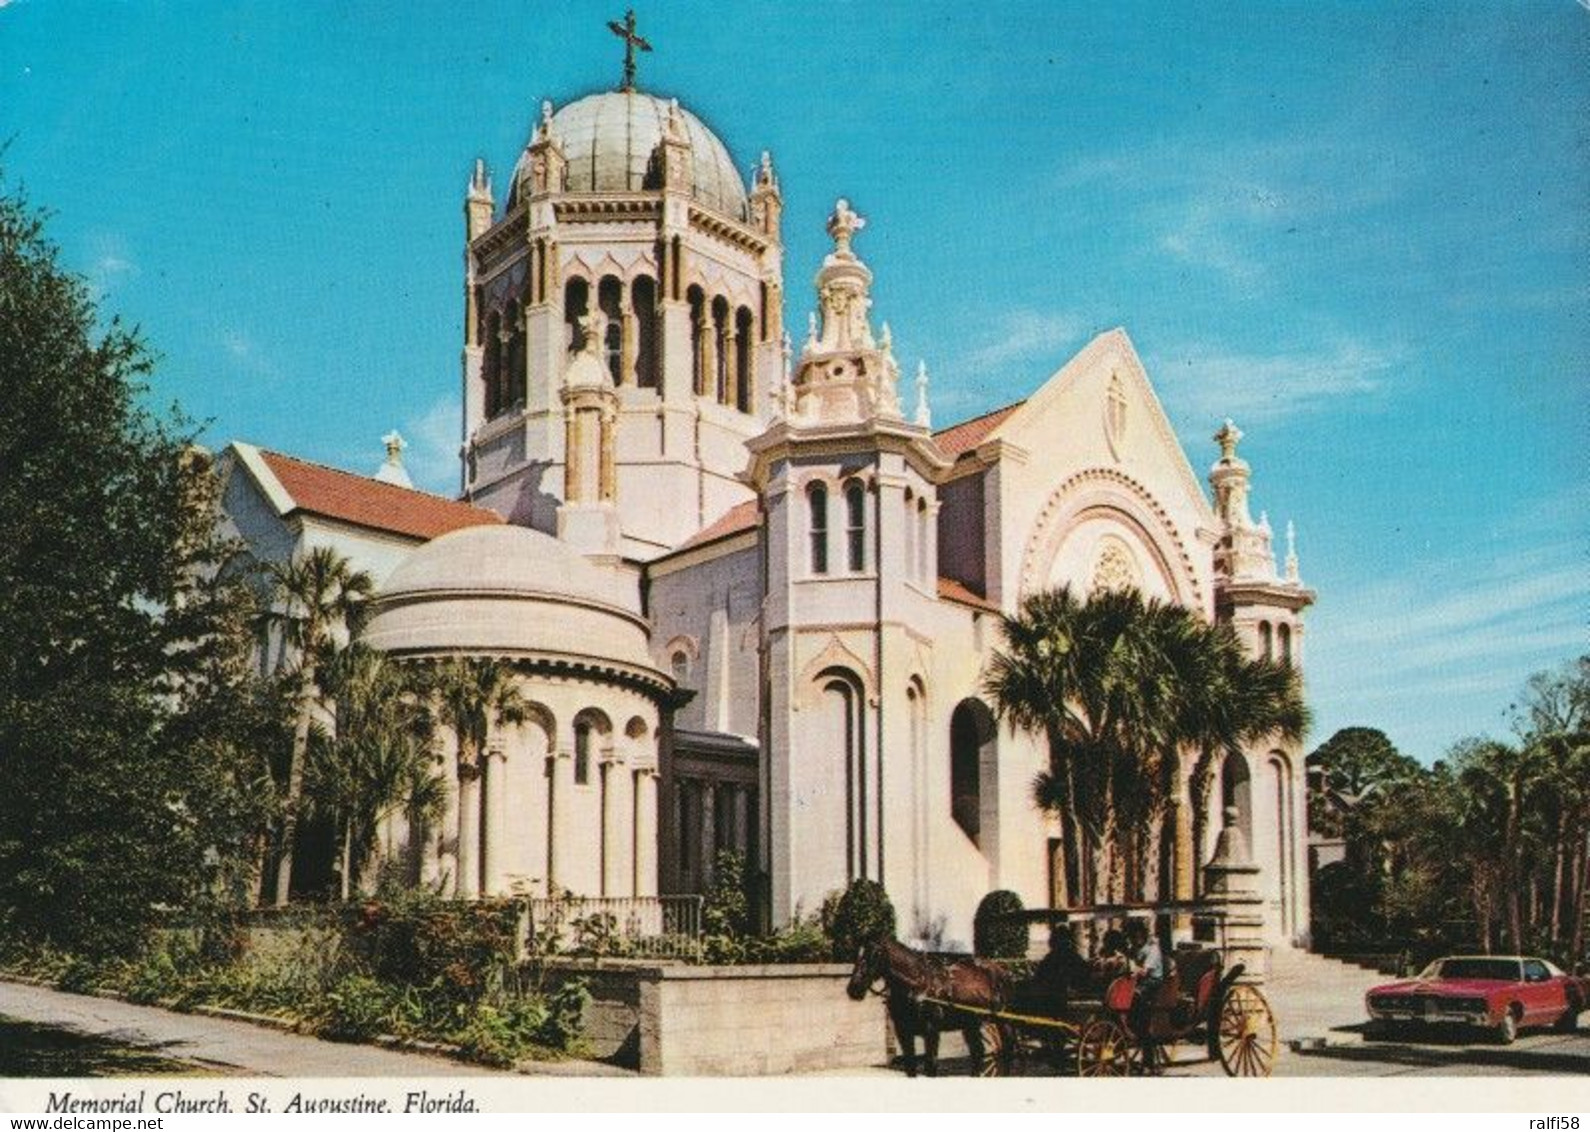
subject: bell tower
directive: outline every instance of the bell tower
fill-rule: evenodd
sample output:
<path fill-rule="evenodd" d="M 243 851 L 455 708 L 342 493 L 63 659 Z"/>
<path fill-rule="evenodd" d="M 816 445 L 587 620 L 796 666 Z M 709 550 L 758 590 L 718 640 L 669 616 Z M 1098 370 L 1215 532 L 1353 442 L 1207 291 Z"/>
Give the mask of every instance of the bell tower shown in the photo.
<path fill-rule="evenodd" d="M 569 411 L 584 422 L 587 396 L 565 401 L 570 388 L 586 389 L 589 373 L 571 387 L 567 370 L 596 363 L 608 374 L 609 498 L 595 501 L 615 515 L 618 554 L 643 561 L 668 552 L 751 494 L 739 478 L 746 442 L 766 428 L 781 363 L 782 297 L 781 195 L 771 156 L 764 154 L 747 181 L 718 136 L 679 102 L 640 90 L 634 52 L 652 50 L 629 19 L 613 28 L 625 39 L 626 65 L 621 87 L 557 107 L 544 102 L 498 211 L 481 162 L 466 195 L 463 488 L 467 497 L 515 522 L 553 533 L 567 528 L 562 508 L 594 501 L 569 499 L 570 468 L 591 456 L 568 447 L 598 434 L 567 427 Z"/>

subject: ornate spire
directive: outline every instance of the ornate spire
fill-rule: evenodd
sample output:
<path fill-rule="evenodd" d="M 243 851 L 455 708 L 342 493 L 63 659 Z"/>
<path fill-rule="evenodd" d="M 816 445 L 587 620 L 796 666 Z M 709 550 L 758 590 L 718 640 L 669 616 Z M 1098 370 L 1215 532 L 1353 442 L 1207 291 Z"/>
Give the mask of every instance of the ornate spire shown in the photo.
<path fill-rule="evenodd" d="M 931 429 L 931 415 L 928 399 L 929 378 L 925 360 L 920 360 L 916 377 L 916 385 L 917 399 L 913 422 L 919 427 Z"/>
<path fill-rule="evenodd" d="M 476 157 L 468 190 L 468 200 L 477 201 L 483 200 L 488 202 L 492 201 L 492 187 L 484 158 Z"/>
<path fill-rule="evenodd" d="M 1300 583 L 1299 563 L 1296 551 L 1295 532 L 1295 527 L 1293 522 L 1289 520 L 1286 526 L 1286 542 L 1285 577 L 1288 582 L 1295 584 Z"/>

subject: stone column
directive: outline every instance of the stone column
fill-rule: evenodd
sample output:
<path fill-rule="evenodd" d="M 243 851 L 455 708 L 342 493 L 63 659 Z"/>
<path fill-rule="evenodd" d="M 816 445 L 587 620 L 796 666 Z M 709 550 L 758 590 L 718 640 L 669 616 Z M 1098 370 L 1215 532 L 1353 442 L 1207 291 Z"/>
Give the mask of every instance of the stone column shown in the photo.
<path fill-rule="evenodd" d="M 579 480 L 576 411 L 571 409 L 567 413 L 565 423 L 564 466 L 564 502 L 576 502 L 580 484 Z"/>
<path fill-rule="evenodd" d="M 617 413 L 614 404 L 604 404 L 600 412 L 599 485 L 599 502 L 612 503 L 616 498 L 616 429 Z"/>
<path fill-rule="evenodd" d="M 715 862 L 717 835 L 716 826 L 716 808 L 717 787 L 715 783 L 708 781 L 702 783 L 700 792 L 701 804 L 700 842 L 701 862 L 701 886 L 709 889 L 715 880 Z"/>
<path fill-rule="evenodd" d="M 1216 916 L 1216 944 L 1224 942 L 1226 966 L 1242 963 L 1245 969 L 1241 982 L 1263 984 L 1267 973 L 1267 950 L 1263 935 L 1263 901 L 1258 891 L 1257 880 L 1260 870 L 1252 861 L 1246 841 L 1238 825 L 1238 810 L 1229 806 L 1223 812 L 1224 826 L 1217 838 L 1214 854 L 1204 867 L 1205 893 L 1202 902 Z M 1218 928 L 1223 920 L 1223 932 Z"/>
<path fill-rule="evenodd" d="M 619 378 L 616 384 L 620 386 L 635 384 L 635 362 L 636 322 L 633 307 L 630 286 L 628 280 L 620 280 L 619 304 L 621 333 Z"/>
<path fill-rule="evenodd" d="M 606 896 L 632 895 L 632 891 L 625 891 L 629 886 L 629 855 L 625 851 L 624 822 L 627 779 L 623 762 L 615 757 L 603 758 L 600 765 L 601 785 L 601 895 Z"/>
<path fill-rule="evenodd" d="M 483 760 L 483 782 L 485 798 L 482 846 L 482 894 L 488 896 L 501 895 L 505 890 L 502 866 L 504 856 L 502 842 L 505 830 L 507 772 L 506 767 L 506 752 L 499 739 L 488 747 Z"/>
<path fill-rule="evenodd" d="M 634 810 L 633 881 L 633 896 L 657 896 L 658 877 L 657 872 L 658 849 L 657 816 L 657 772 L 650 769 L 639 769 L 634 772 L 633 783 Z"/>
<path fill-rule="evenodd" d="M 739 336 L 737 325 L 734 321 L 734 310 L 730 311 L 730 321 L 725 328 L 724 344 L 725 374 L 723 403 L 732 406 L 737 404 L 739 375 L 738 370 L 739 352 L 738 348 Z"/>
<path fill-rule="evenodd" d="M 550 895 L 552 886 L 562 884 L 572 858 L 573 846 L 570 805 L 573 787 L 573 761 L 571 749 L 565 746 L 557 749 L 547 757 L 548 797 L 548 882 Z"/>
<path fill-rule="evenodd" d="M 479 895 L 480 858 L 479 853 L 480 768 L 476 763 L 459 766 L 457 827 L 458 833 L 456 860 L 458 872 L 456 892 L 459 899 L 473 899 Z"/>
<path fill-rule="evenodd" d="M 710 307 L 703 306 L 704 313 L 700 329 L 701 343 L 700 355 L 703 373 L 700 385 L 702 395 L 716 399 L 718 335 L 715 324 L 710 314 Z"/>

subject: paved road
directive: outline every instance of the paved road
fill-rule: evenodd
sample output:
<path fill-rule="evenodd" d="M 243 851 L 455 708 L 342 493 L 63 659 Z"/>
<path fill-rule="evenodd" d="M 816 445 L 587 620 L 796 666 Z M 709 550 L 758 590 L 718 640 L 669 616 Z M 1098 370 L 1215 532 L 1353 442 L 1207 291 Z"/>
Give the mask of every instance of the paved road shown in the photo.
<path fill-rule="evenodd" d="M 78 1033 L 98 1035 L 131 1045 L 146 1047 L 167 1057 L 194 1062 L 230 1075 L 300 1077 L 455 1077 L 489 1075 L 492 1071 L 445 1058 L 358 1045 L 333 1043 L 236 1021 L 185 1014 L 14 983 L 0 982 L 0 1014 Z"/>

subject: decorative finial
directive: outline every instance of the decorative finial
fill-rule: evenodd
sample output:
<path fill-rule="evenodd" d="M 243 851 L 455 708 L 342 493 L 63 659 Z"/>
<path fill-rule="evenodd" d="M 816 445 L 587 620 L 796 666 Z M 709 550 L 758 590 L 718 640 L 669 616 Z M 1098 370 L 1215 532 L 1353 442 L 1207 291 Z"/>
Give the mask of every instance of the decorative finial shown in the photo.
<path fill-rule="evenodd" d="M 776 184 L 771 155 L 768 150 L 762 150 L 757 173 L 757 183 L 772 186 Z"/>
<path fill-rule="evenodd" d="M 1236 456 L 1236 448 L 1244 434 L 1236 427 L 1231 419 L 1227 417 L 1222 427 L 1213 438 L 1220 446 L 1222 454 L 1222 460 L 1228 462 L 1235 460 Z"/>
<path fill-rule="evenodd" d="M 484 159 L 477 157 L 474 164 L 467 195 L 472 200 L 491 200 L 491 184 Z"/>
<path fill-rule="evenodd" d="M 1295 534 L 1295 527 L 1293 522 L 1289 520 L 1286 527 L 1286 539 L 1287 551 L 1285 561 L 1285 575 L 1288 582 L 1297 583 L 1300 579 L 1298 558 L 1296 553 Z"/>
<path fill-rule="evenodd" d="M 792 379 L 792 354 L 793 350 L 791 337 L 786 328 L 782 334 L 781 347 L 783 381 L 787 387 Z"/>
<path fill-rule="evenodd" d="M 542 100 L 541 107 L 539 129 L 541 137 L 546 138 L 551 136 L 553 124 L 553 103 L 549 100 Z"/>
<path fill-rule="evenodd" d="M 928 390 L 929 380 L 925 359 L 919 362 L 916 380 L 917 401 L 914 417 L 914 422 L 918 427 L 931 428 L 931 416 L 928 399 Z"/>
<path fill-rule="evenodd" d="M 623 22 L 612 20 L 608 22 L 609 29 L 625 41 L 625 56 L 623 80 L 620 90 L 626 92 L 634 92 L 636 75 L 635 52 L 637 48 L 648 53 L 653 50 L 648 41 L 636 33 L 636 18 L 633 9 L 628 9 Z"/>
<path fill-rule="evenodd" d="M 892 332 L 889 323 L 886 321 L 882 323 L 879 344 L 879 348 L 886 354 L 892 352 Z"/>
<path fill-rule="evenodd" d="M 402 463 L 402 452 L 408 445 L 397 431 L 393 430 L 382 438 L 386 455 L 385 460 L 373 477 L 376 481 L 406 488 L 413 488 L 413 483 Z"/>
<path fill-rule="evenodd" d="M 827 231 L 834 240 L 836 245 L 835 254 L 846 257 L 853 256 L 851 249 L 851 242 L 853 235 L 866 225 L 865 219 L 851 209 L 848 200 L 840 197 L 827 224 Z"/>
<path fill-rule="evenodd" d="M 808 351 L 815 349 L 818 343 L 818 325 L 816 311 L 808 312 L 808 335 L 806 345 Z"/>
<path fill-rule="evenodd" d="M 1260 530 L 1268 534 L 1272 529 L 1268 520 L 1267 511 L 1261 510 L 1258 526 Z"/>

